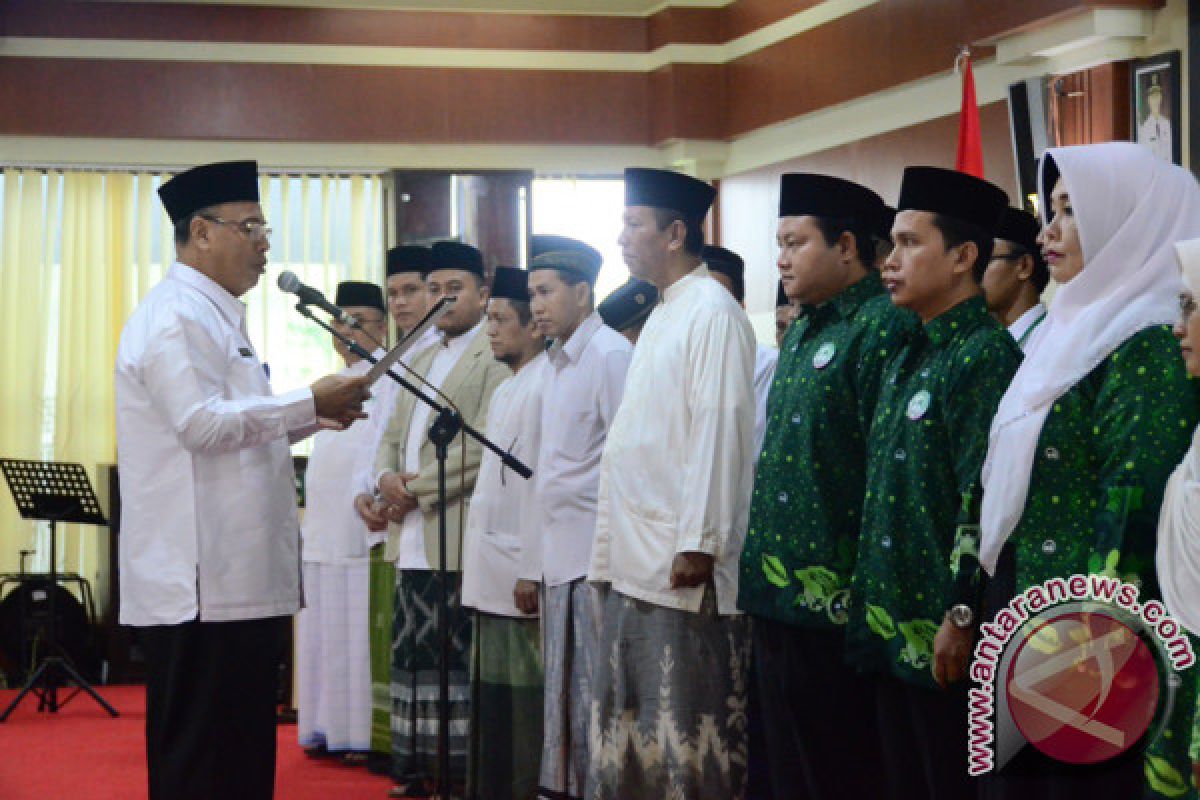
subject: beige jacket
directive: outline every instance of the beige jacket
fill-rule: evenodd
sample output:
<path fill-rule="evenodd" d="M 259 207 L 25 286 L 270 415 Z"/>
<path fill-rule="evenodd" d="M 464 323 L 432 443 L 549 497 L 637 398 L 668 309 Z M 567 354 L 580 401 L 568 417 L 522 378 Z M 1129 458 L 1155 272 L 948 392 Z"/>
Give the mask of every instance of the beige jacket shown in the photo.
<path fill-rule="evenodd" d="M 408 489 L 415 495 L 424 518 L 425 552 L 432 568 L 438 568 L 437 460 L 433 444 L 426 437 L 419 450 L 419 465 L 405 465 L 404 458 L 409 426 L 417 400 L 409 391 L 401 390 L 381 443 L 376 462 L 377 471 L 416 472 L 418 476 L 407 484 Z M 485 331 L 481 330 L 442 384 L 441 391 L 461 413 L 465 422 L 483 433 L 490 400 L 498 385 L 512 375 L 511 369 L 494 359 Z M 481 457 L 481 446 L 463 433 L 449 446 L 446 470 L 447 509 L 447 559 L 450 570 L 461 570 L 461 548 L 462 532 L 470 497 L 473 491 Z M 388 539 L 384 556 L 394 562 L 399 554 L 401 523 L 389 523 Z M 439 343 L 414 356 L 411 367 L 417 374 L 427 375 Z"/>

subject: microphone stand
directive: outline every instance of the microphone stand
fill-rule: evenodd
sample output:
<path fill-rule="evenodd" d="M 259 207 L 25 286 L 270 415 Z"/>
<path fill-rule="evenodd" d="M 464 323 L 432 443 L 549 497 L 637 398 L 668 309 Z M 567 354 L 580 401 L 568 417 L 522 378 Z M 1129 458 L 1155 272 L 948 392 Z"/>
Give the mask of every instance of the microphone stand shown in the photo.
<path fill-rule="evenodd" d="M 436 417 L 428 432 L 429 439 L 434 444 L 438 467 L 438 536 L 439 558 L 438 578 L 439 586 L 438 606 L 439 662 L 439 715 L 437 795 L 444 800 L 450 799 L 449 716 L 449 626 L 448 615 L 449 579 L 447 567 L 446 466 L 449 445 L 460 432 L 465 433 L 500 458 L 503 464 L 525 479 L 530 479 L 532 470 L 464 421 L 458 411 L 442 404 L 389 368 L 386 374 L 428 406 Z M 374 364 L 379 360 L 355 342 L 312 314 L 304 302 L 295 305 L 298 312 L 327 331 L 345 345 L 357 356 Z"/>

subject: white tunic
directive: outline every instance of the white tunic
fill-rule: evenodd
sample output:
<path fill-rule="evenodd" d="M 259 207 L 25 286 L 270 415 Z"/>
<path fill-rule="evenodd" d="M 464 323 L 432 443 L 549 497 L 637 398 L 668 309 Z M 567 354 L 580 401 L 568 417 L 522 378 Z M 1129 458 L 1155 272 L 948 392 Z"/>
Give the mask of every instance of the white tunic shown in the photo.
<path fill-rule="evenodd" d="M 365 481 L 369 481 L 373 472 L 374 458 L 384 426 L 378 425 L 380 398 L 375 394 L 363 404 L 371 424 L 357 423 L 344 431 L 323 430 L 316 435 L 306 471 L 305 486 L 306 506 L 302 527 L 302 557 L 305 562 L 328 564 L 358 563 L 368 558 L 370 533 L 353 506 L 353 500 Z M 364 359 L 344 369 L 339 374 L 356 376 L 365 374 L 372 365 Z"/>
<path fill-rule="evenodd" d="M 463 547 L 462 604 L 484 612 L 511 617 L 524 617 L 513 601 L 513 589 L 518 578 L 524 544 L 540 548 L 540 540 L 536 535 L 536 484 L 534 478 L 524 479 L 503 465 L 499 457 L 485 448 L 469 509 Z M 498 386 L 489 404 L 486 433 L 491 440 L 536 472 L 539 443 L 546 358 L 544 352 Z"/>
<path fill-rule="evenodd" d="M 301 606 L 299 529 L 289 440 L 315 432 L 314 398 L 308 387 L 274 397 L 264 369 L 246 335 L 245 306 L 204 274 L 177 262 L 134 311 L 122 332 L 115 370 L 117 443 L 122 505 L 120 563 L 121 576 L 120 623 L 136 626 L 249 619 L 295 614 Z"/>
<path fill-rule="evenodd" d="M 602 462 L 599 508 L 590 580 L 610 583 L 621 594 L 670 608 L 699 611 L 705 588 L 670 589 L 670 573 L 675 554 L 687 551 L 711 553 L 715 557 L 714 580 L 720 614 L 736 613 L 738 561 L 747 525 L 753 477 L 755 398 L 753 384 L 756 340 L 746 314 L 703 265 L 665 290 L 662 301 L 649 317 L 634 352 L 623 401 L 608 436 Z"/>
<path fill-rule="evenodd" d="M 483 328 L 485 322 L 481 321 L 468 331 L 453 338 L 438 336 L 432 345 L 438 349 L 424 378 L 428 385 L 439 388 Z M 395 565 L 397 569 L 414 569 L 427 570 L 431 568 L 425 549 L 424 514 L 419 507 L 408 512 L 403 519 L 398 556 Z M 432 423 L 430 406 L 420 401 L 414 405 L 407 432 L 404 464 L 420 465 L 420 447 L 425 441 Z M 417 472 L 416 465 L 409 471 Z"/>
<path fill-rule="evenodd" d="M 540 547 L 526 548 L 520 577 L 556 586 L 584 577 L 588 571 L 596 522 L 596 508 L 601 456 L 607 435 L 621 401 L 632 348 L 626 339 L 605 325 L 594 311 L 564 343 L 556 342 L 547 353 L 538 473 L 536 477 L 540 513 L 536 527 L 541 539 Z"/>
<path fill-rule="evenodd" d="M 754 458 L 756 464 L 764 441 L 766 425 L 766 412 L 767 400 L 776 369 L 779 355 L 779 350 L 757 342 L 753 381 L 756 403 L 755 426 L 755 443 Z"/>

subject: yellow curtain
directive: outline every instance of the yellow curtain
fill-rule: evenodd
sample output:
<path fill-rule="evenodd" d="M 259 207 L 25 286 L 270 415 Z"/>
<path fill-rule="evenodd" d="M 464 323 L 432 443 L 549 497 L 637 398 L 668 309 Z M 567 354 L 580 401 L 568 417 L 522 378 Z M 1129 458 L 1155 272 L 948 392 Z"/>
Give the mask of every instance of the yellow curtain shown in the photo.
<path fill-rule="evenodd" d="M 115 462 L 115 405 L 113 369 L 121 328 L 135 306 L 161 278 L 174 259 L 173 232 L 155 191 L 168 176 L 151 173 L 68 172 L 6 169 L 0 187 L 0 370 L 0 457 L 65 460 L 83 463 L 96 483 L 96 465 Z M 261 182 L 264 211 L 274 230 L 268 277 L 246 297 L 255 346 L 272 367 L 272 382 L 278 392 L 304 385 L 337 366 L 326 334 L 297 315 L 291 298 L 274 287 L 279 272 L 288 268 L 332 298 L 337 281 L 350 278 L 383 281 L 381 181 L 378 176 L 264 176 Z M 0 487 L 0 573 L 17 570 L 20 550 L 37 550 L 30 567 L 39 571 L 49 566 L 48 543 L 39 526 L 19 518 L 8 490 Z M 102 590 L 107 564 L 100 563 L 108 531 L 86 526 L 62 526 L 57 563 L 61 570 L 78 572 Z"/>
<path fill-rule="evenodd" d="M 0 361 L 0 443 L 0 457 L 35 459 L 43 457 L 43 424 L 45 417 L 47 351 L 49 342 L 48 312 L 55 260 L 55 244 L 48 218 L 58 213 L 61 182 L 38 171 L 9 169 L 3 172 L 3 215 L 0 231 Z M 8 489 L 0 487 L 0 571 L 15 571 L 19 565 L 19 551 L 35 548 L 35 524 L 20 518 Z"/>

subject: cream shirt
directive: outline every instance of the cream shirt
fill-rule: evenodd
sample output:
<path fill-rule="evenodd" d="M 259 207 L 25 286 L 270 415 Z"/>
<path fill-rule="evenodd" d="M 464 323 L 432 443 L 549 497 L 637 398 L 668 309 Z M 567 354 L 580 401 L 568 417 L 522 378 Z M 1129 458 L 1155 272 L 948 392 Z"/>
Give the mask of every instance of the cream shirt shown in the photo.
<path fill-rule="evenodd" d="M 444 336 L 436 337 L 432 346 L 438 348 L 425 378 L 425 382 L 439 389 L 450 373 L 482 330 L 485 322 L 481 320 L 477 325 L 468 331 L 451 339 Z M 397 569 L 418 569 L 427 570 L 431 568 L 425 549 L 424 516 L 420 507 L 408 512 L 403 519 L 398 555 L 395 565 Z M 420 465 L 420 447 L 425 441 L 432 423 L 430 407 L 423 402 L 416 402 L 407 431 L 404 464 L 409 465 Z M 415 467 L 407 471 L 417 471 Z"/>

